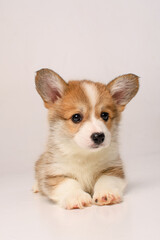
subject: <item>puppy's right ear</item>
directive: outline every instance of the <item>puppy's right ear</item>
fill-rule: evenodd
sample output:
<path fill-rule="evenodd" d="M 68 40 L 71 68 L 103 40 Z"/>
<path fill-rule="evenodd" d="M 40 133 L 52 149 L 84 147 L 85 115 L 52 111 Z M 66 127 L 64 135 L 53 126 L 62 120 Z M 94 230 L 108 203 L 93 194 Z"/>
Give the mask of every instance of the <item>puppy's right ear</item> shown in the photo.
<path fill-rule="evenodd" d="M 35 79 L 36 88 L 38 92 L 42 98 L 44 102 L 46 108 L 48 108 L 59 98 L 61 98 L 67 86 L 67 84 L 58 74 L 53 71 L 49 69 L 42 69 L 38 71 L 37 71 Z"/>

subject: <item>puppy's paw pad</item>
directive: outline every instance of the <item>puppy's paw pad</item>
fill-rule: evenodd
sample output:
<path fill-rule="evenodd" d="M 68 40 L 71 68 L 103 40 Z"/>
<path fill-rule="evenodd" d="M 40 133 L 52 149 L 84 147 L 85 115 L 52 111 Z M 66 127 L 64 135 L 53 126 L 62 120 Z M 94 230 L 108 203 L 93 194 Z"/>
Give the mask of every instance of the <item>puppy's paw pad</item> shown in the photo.
<path fill-rule="evenodd" d="M 69 195 L 61 202 L 61 206 L 66 209 L 68 210 L 75 209 L 82 209 L 82 208 L 91 206 L 92 202 L 91 196 L 87 193 L 83 191 L 78 191 L 80 192 L 76 192 Z"/>
<path fill-rule="evenodd" d="M 106 205 L 120 203 L 122 200 L 122 196 L 121 198 L 120 194 L 109 192 L 105 193 L 97 193 L 99 194 L 95 193 L 93 196 L 93 200 L 94 204 L 99 205 Z"/>
<path fill-rule="evenodd" d="M 78 205 L 76 205 L 71 208 L 65 208 L 69 210 L 70 209 L 79 209 Z"/>

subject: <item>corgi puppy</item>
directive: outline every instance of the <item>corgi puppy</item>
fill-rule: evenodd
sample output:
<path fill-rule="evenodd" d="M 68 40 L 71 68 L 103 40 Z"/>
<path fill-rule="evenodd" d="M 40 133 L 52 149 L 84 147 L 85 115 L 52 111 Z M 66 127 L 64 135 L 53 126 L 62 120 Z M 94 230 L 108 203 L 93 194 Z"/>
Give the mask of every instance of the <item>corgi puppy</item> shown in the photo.
<path fill-rule="evenodd" d="M 49 135 L 46 150 L 35 164 L 35 171 L 36 179 L 34 187 L 34 192 L 39 192 L 46 196 L 62 207 L 67 209 L 84 208 L 92 204 L 101 205 L 115 204 L 121 202 L 126 184 L 124 171 L 118 148 L 118 130 L 121 114 L 127 104 L 137 93 L 139 86 L 138 76 L 131 74 L 122 75 L 116 78 L 106 85 L 104 84 L 87 80 L 77 81 L 70 81 L 67 83 L 56 73 L 49 69 L 41 69 L 36 74 L 35 81 L 37 90 L 44 102 L 45 107 L 48 109 L 49 131 Z"/>

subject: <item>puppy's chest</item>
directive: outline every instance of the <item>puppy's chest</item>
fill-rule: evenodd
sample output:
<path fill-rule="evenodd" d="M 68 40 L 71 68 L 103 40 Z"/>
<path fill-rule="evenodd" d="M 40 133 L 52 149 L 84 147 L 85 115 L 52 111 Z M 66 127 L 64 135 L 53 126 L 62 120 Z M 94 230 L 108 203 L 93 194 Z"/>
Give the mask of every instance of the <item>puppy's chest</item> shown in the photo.
<path fill-rule="evenodd" d="M 54 161 L 53 166 L 54 172 L 58 175 L 63 175 L 75 178 L 80 183 L 84 190 L 90 192 L 92 189 L 96 179 L 100 172 L 106 168 L 107 168 L 108 163 L 106 157 L 101 155 L 81 156 L 76 155 L 74 156 L 68 156 L 64 158 L 64 157 L 57 156 L 56 161 Z"/>

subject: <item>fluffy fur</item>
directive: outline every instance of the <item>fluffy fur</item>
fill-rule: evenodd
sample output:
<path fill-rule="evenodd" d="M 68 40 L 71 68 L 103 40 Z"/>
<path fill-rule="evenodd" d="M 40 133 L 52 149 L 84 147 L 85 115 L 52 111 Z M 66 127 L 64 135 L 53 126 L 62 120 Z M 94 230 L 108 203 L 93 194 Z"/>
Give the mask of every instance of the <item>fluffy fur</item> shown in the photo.
<path fill-rule="evenodd" d="M 36 87 L 38 92 L 41 96 L 48 111 L 49 127 L 49 137 L 45 152 L 36 163 L 35 167 L 36 179 L 34 187 L 34 192 L 40 192 L 63 207 L 67 209 L 81 208 L 89 206 L 93 204 L 101 205 L 112 204 L 121 202 L 126 183 L 121 159 L 119 155 L 118 146 L 118 127 L 122 111 L 124 110 L 126 104 L 134 97 L 138 90 L 139 85 L 137 76 L 132 74 L 126 74 L 115 79 L 107 85 L 86 80 L 80 81 L 71 81 L 67 83 L 56 73 L 48 69 L 42 69 L 36 73 Z M 95 133 L 104 133 L 104 141 L 97 145 L 90 136 Z M 75 114 L 79 114 L 82 118 L 80 122 L 74 123 L 71 117 Z M 101 116 L 101 112 L 107 112 L 109 115 L 108 121 L 104 121 Z"/>

